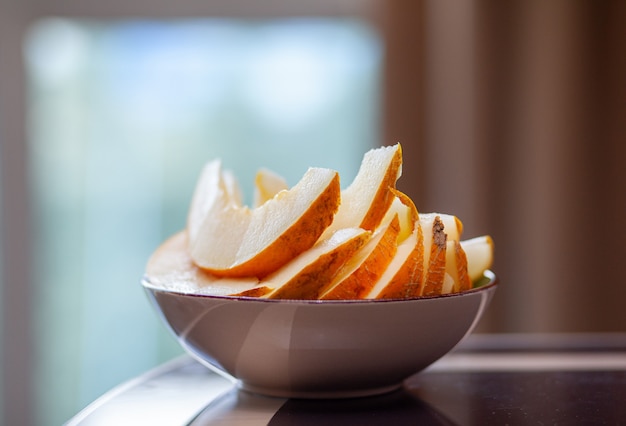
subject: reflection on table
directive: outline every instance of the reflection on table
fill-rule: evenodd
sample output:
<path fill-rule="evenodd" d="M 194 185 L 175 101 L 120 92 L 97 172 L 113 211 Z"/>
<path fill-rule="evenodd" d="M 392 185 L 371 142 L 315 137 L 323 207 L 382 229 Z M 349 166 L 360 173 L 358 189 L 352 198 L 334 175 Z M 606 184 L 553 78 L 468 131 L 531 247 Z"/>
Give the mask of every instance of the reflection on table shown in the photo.
<path fill-rule="evenodd" d="M 106 394 L 69 421 L 69 425 L 139 424 L 188 425 L 294 425 L 332 424 L 351 425 L 399 424 L 442 425 L 561 424 L 619 424 L 626 419 L 626 334 L 590 335 L 474 335 L 467 339 L 454 351 L 426 370 L 406 380 L 403 389 L 374 397 L 326 400 L 286 399 L 261 396 L 239 390 L 235 381 L 218 374 L 186 356 L 170 362 Z"/>

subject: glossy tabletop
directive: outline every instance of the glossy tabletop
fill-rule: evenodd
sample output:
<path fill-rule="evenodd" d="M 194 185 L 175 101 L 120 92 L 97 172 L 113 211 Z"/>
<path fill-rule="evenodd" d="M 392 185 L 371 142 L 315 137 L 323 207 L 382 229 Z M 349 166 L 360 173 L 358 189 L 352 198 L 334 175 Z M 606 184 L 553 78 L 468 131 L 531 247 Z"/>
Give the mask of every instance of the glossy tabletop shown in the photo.
<path fill-rule="evenodd" d="M 67 425 L 132 425 L 139 424 L 162 425 L 290 425 L 335 424 L 339 425 L 408 424 L 432 425 L 605 424 L 611 425 L 626 424 L 626 334 L 475 335 L 470 336 L 453 351 L 424 371 L 409 378 L 401 390 L 374 397 L 339 399 L 291 399 L 267 397 L 239 390 L 236 382 L 213 371 L 187 356 L 180 357 L 108 392 L 70 420 Z"/>

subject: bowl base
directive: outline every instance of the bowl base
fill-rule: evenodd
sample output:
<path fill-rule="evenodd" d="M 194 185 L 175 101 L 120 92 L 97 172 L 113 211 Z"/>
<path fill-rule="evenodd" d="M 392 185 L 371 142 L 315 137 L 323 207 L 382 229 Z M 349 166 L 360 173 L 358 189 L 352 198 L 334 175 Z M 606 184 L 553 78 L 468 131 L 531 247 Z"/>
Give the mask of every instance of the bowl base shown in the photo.
<path fill-rule="evenodd" d="M 402 387 L 402 383 L 379 387 L 372 388 L 334 391 L 308 391 L 298 390 L 278 389 L 262 387 L 251 385 L 244 382 L 239 382 L 238 386 L 240 390 L 266 396 L 275 397 L 297 399 L 340 399 L 366 397 L 379 395 L 396 391 Z"/>

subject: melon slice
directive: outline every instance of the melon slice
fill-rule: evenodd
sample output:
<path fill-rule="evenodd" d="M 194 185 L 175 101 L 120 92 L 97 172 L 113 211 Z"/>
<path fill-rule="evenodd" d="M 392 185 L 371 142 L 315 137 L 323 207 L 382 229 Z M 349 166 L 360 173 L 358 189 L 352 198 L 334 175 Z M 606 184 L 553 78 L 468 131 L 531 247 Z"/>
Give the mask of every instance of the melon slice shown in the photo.
<path fill-rule="evenodd" d="M 424 270 L 424 277 L 422 294 L 427 296 L 441 294 L 443 288 L 446 271 L 446 259 L 447 237 L 444 231 L 444 225 L 439 215 L 420 215 L 419 226 L 423 230 L 424 240 L 424 256 L 423 260 Z"/>
<path fill-rule="evenodd" d="M 191 257 L 198 266 L 218 276 L 241 277 L 262 277 L 279 268 L 301 253 L 311 248 L 332 221 L 340 202 L 339 176 L 336 171 L 323 168 L 310 168 L 296 185 L 289 190 L 280 192 L 260 206 L 252 209 L 238 204 L 229 192 L 219 160 L 215 160 L 204 167 L 194 193 L 188 218 L 189 249 Z"/>
<path fill-rule="evenodd" d="M 470 280 L 474 282 L 482 277 L 485 270 L 490 269 L 493 263 L 494 243 L 492 238 L 488 235 L 484 235 L 459 242 L 467 257 L 468 273 Z"/>
<path fill-rule="evenodd" d="M 262 281 L 262 285 L 276 289 L 267 296 L 274 299 L 317 299 L 328 289 L 339 270 L 370 238 L 371 232 L 358 228 L 347 228 L 336 232 L 331 238 L 318 242 L 315 246 L 294 259 L 283 267 L 267 277 Z"/>
<path fill-rule="evenodd" d="M 352 183 L 341 193 L 342 201 L 333 223 L 329 229 L 328 234 L 342 228 L 357 227 L 372 231 L 379 225 L 394 199 L 394 194 L 388 190 L 394 188 L 397 180 L 401 176 L 402 152 L 400 144 L 370 150 L 365 153 L 358 172 Z"/>
<path fill-rule="evenodd" d="M 145 271 L 146 278 L 151 285 L 167 290 L 185 293 L 225 296 L 235 293 L 252 292 L 259 293 L 263 291 L 270 291 L 271 289 L 261 290 L 263 286 L 259 286 L 258 279 L 254 278 L 233 279 L 217 277 L 202 270 L 195 265 L 188 252 L 187 232 L 181 231 L 166 239 L 153 253 L 148 260 Z"/>
<path fill-rule="evenodd" d="M 416 227 L 413 233 L 400 244 L 398 246 L 397 251 L 386 270 L 367 296 L 365 298 L 388 299 L 400 299 L 420 296 L 422 291 L 422 284 L 424 248 L 422 231 L 420 227 Z"/>
<path fill-rule="evenodd" d="M 447 240 L 446 253 L 446 276 L 444 281 L 444 285 L 442 289 L 442 294 L 448 293 L 465 291 L 472 287 L 471 281 L 468 274 L 468 265 L 466 255 L 459 241 L 453 240 Z"/>
<path fill-rule="evenodd" d="M 288 190 L 288 185 L 285 179 L 276 173 L 266 168 L 262 168 L 257 173 L 255 177 L 255 186 L 253 198 L 253 207 L 258 207 L 274 197 L 279 192 Z"/>
<path fill-rule="evenodd" d="M 400 228 L 399 217 L 395 215 L 388 224 L 380 228 L 367 243 L 364 247 L 357 252 L 343 267 L 328 291 L 319 298 L 328 300 L 353 299 L 360 299 L 366 296 L 385 271 L 397 251 L 397 244 Z"/>

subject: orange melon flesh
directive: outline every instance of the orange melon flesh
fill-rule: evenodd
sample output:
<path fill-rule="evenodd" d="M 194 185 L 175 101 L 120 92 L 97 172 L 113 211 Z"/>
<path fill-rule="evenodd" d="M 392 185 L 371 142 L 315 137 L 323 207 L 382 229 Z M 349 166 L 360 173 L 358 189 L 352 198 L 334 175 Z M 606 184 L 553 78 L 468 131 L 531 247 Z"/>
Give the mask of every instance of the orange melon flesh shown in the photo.
<path fill-rule="evenodd" d="M 340 201 L 339 173 L 330 169 L 310 168 L 293 188 L 281 192 L 257 208 L 251 209 L 237 204 L 229 194 L 219 161 L 213 161 L 206 166 L 199 180 L 193 197 L 188 220 L 190 254 L 197 265 L 215 275 L 229 277 L 262 277 L 277 269 L 312 246 L 331 223 Z"/>
<path fill-rule="evenodd" d="M 229 296 L 238 297 L 254 297 L 258 298 L 266 295 L 272 292 L 273 288 L 266 286 L 255 286 L 255 287 L 248 289 L 242 291 L 237 293 L 229 294 Z"/>
<path fill-rule="evenodd" d="M 432 229 L 432 237 L 425 238 L 425 251 L 430 254 L 425 257 L 425 267 L 427 271 L 425 278 L 424 295 L 435 295 L 461 291 L 460 288 L 469 288 L 467 275 L 465 255 L 458 243 L 463 231 L 463 224 L 456 216 L 442 213 L 421 213 L 420 222 L 425 229 L 425 234 Z"/>
<path fill-rule="evenodd" d="M 396 214 L 388 224 L 381 228 L 377 232 L 357 254 L 345 264 L 331 286 L 320 298 L 327 300 L 361 299 L 368 294 L 384 272 L 397 251 L 397 242 L 400 229 L 399 219 Z"/>
<path fill-rule="evenodd" d="M 423 239 L 420 228 L 416 227 L 415 231 L 403 242 L 398 245 L 397 252 L 385 271 L 366 298 L 375 299 L 400 298 L 415 297 L 421 295 L 422 287 L 422 273 L 423 275 L 422 259 L 424 255 L 423 248 Z"/>
<path fill-rule="evenodd" d="M 401 145 L 395 145 L 373 149 L 365 153 L 358 172 L 352 183 L 341 193 L 342 201 L 333 223 L 329 229 L 329 233 L 339 229 L 351 227 L 360 227 L 367 230 L 375 230 L 382 220 L 394 199 L 394 194 L 390 192 L 388 188 L 395 188 L 396 181 L 401 176 L 402 156 Z"/>
<path fill-rule="evenodd" d="M 234 292 L 244 292 L 253 290 L 258 288 L 258 282 L 257 278 L 237 279 L 231 279 L 216 277 L 202 270 L 195 265 L 187 250 L 187 232 L 181 231 L 166 239 L 154 252 L 148 260 L 145 271 L 146 277 L 152 285 L 168 290 L 186 293 L 217 295 L 221 296 L 230 295 Z"/>
<path fill-rule="evenodd" d="M 469 276 L 468 270 L 468 266 L 467 257 L 459 241 L 455 241 L 455 248 L 456 270 L 458 271 L 456 292 L 460 292 L 468 290 L 472 288 L 472 282 Z"/>
<path fill-rule="evenodd" d="M 267 296 L 274 299 L 318 299 L 328 288 L 331 284 L 333 279 L 341 267 L 369 240 L 371 233 L 359 228 L 349 228 L 337 231 L 330 239 L 320 241 L 312 248 L 294 259 L 282 268 L 265 278 L 261 284 L 276 289 Z"/>
<path fill-rule="evenodd" d="M 471 288 L 471 282 L 467 270 L 467 258 L 459 242 L 454 240 L 448 240 L 446 244 L 446 278 L 442 290 L 442 294 L 448 293 L 465 291 Z M 450 287 L 448 281 L 452 282 Z"/>
<path fill-rule="evenodd" d="M 463 224 L 456 216 L 439 213 L 419 214 L 412 200 L 394 187 L 402 172 L 402 148 L 398 144 L 370 150 L 364 156 L 358 172 L 352 183 L 342 192 L 338 172 L 329 169 L 310 168 L 293 188 L 289 188 L 284 178 L 267 169 L 260 169 L 256 176 L 252 208 L 243 205 L 241 192 L 235 176 L 228 170 L 223 170 L 220 160 L 211 161 L 204 167 L 195 189 L 187 218 L 187 229 L 164 242 L 151 257 L 146 268 L 147 278 L 154 284 L 198 293 L 271 298 L 316 299 L 401 298 L 465 291 L 493 264 L 493 240 L 488 235 L 461 242 Z"/>
<path fill-rule="evenodd" d="M 390 188 L 390 190 L 395 196 L 382 222 L 387 224 L 392 216 L 397 215 L 400 222 L 400 232 L 398 236 L 398 244 L 405 240 L 414 230 L 419 219 L 418 211 L 410 197 L 396 189 Z"/>
<path fill-rule="evenodd" d="M 424 272 L 425 270 L 422 295 L 434 295 L 441 294 L 444 282 L 446 270 L 446 257 L 447 237 L 444 231 L 444 226 L 439 215 L 433 216 L 420 215 L 419 223 L 423 230 L 424 238 Z"/>

